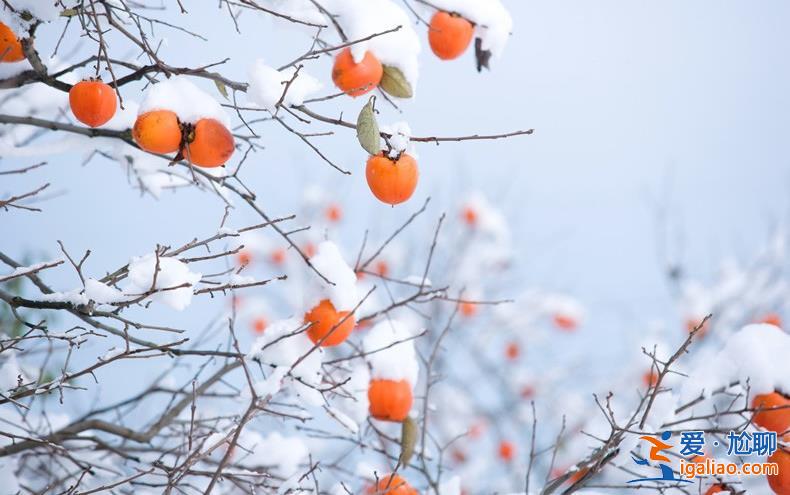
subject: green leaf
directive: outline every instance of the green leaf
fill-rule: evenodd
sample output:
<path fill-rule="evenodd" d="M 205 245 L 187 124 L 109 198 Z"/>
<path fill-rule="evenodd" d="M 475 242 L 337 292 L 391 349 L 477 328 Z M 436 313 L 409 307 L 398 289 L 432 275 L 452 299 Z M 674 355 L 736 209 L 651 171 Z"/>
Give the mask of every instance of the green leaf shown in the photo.
<path fill-rule="evenodd" d="M 360 144 L 369 154 L 376 155 L 380 153 L 381 149 L 381 144 L 379 127 L 376 120 L 374 110 L 375 96 L 371 96 L 368 102 L 361 110 L 357 119 L 357 137 Z"/>
<path fill-rule="evenodd" d="M 400 98 L 411 98 L 413 95 L 413 90 L 411 86 L 400 69 L 393 66 L 384 65 L 383 67 L 384 73 L 379 85 L 385 92 L 392 96 Z"/>
<path fill-rule="evenodd" d="M 227 88 L 224 83 L 218 80 L 214 80 L 216 86 L 218 90 L 226 100 L 229 100 L 229 96 L 228 93 Z"/>
<path fill-rule="evenodd" d="M 402 422 L 401 443 L 401 453 L 399 457 L 399 463 L 403 466 L 407 466 L 414 453 L 419 427 L 416 421 L 412 417 L 408 417 Z"/>

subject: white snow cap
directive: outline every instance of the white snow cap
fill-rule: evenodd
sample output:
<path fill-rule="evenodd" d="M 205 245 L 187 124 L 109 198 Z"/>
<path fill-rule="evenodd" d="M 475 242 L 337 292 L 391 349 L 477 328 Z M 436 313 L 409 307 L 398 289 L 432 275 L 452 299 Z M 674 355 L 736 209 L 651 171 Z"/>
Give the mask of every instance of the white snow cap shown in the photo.
<path fill-rule="evenodd" d="M 767 324 L 752 324 L 744 327 L 729 338 L 724 348 L 714 357 L 699 364 L 696 370 L 689 374 L 690 378 L 683 387 L 681 395 L 682 400 L 691 400 L 703 392 L 707 394 L 720 387 L 727 387 L 729 383 L 739 379 L 744 386 L 748 378 L 752 395 L 767 393 L 779 390 L 790 394 L 790 361 L 787 357 L 790 353 L 790 335 L 773 325 Z"/>
<path fill-rule="evenodd" d="M 259 359 L 262 363 L 278 367 L 283 367 L 287 370 L 300 358 L 308 353 L 314 346 L 307 336 L 302 333 L 288 337 L 284 337 L 296 331 L 302 326 L 302 322 L 294 318 L 274 322 L 267 327 L 263 335 L 254 342 L 248 355 Z M 315 385 L 321 382 L 321 366 L 323 350 L 318 348 L 307 356 L 301 363 L 292 370 L 293 376 L 300 378 L 306 383 Z"/>
<path fill-rule="evenodd" d="M 395 381 L 406 380 L 414 387 L 417 381 L 419 372 L 419 366 L 413 340 L 408 340 L 414 335 L 407 324 L 399 320 L 391 319 L 379 323 L 370 330 L 363 341 L 363 348 L 371 368 L 371 377 Z"/>
<path fill-rule="evenodd" d="M 190 305 L 193 294 L 192 286 L 199 282 L 202 276 L 200 273 L 191 272 L 186 264 L 174 258 L 159 256 L 159 270 L 156 276 L 155 289 L 164 289 L 186 284 L 190 286 L 158 292 L 152 296 L 152 299 L 160 302 L 174 309 L 180 311 Z M 133 257 L 129 264 L 129 282 L 123 291 L 127 294 L 141 294 L 150 290 L 152 285 L 154 273 L 156 269 L 157 259 L 154 252 L 140 257 Z"/>
<path fill-rule="evenodd" d="M 294 105 L 301 105 L 307 97 L 321 89 L 322 85 L 318 80 L 306 73 L 302 68 L 294 80 L 295 68 L 290 67 L 280 71 L 265 64 L 262 59 L 257 59 L 249 70 L 249 86 L 247 92 L 248 99 L 256 105 L 272 112 L 276 111 L 276 105 L 281 99 L 289 81 L 293 80 L 284 96 L 283 104 L 287 106 Z"/>
<path fill-rule="evenodd" d="M 0 389 L 4 392 L 17 388 L 19 381 L 20 376 L 23 383 L 26 383 L 29 379 L 19 365 L 16 356 L 16 352 L 12 351 L 6 353 L 8 357 L 0 368 Z"/>
<path fill-rule="evenodd" d="M 230 127 L 230 119 L 219 103 L 215 99 L 192 83 L 187 76 L 178 75 L 170 78 L 153 85 L 146 93 L 145 97 L 139 108 L 139 115 L 156 110 L 169 110 L 174 111 L 180 120 L 189 123 L 194 123 L 203 118 L 212 118 L 218 120 L 226 127 Z"/>
<path fill-rule="evenodd" d="M 323 241 L 317 247 L 316 254 L 310 260 L 315 269 L 331 281 L 334 285 L 327 284 L 321 280 L 315 280 L 319 277 L 312 277 L 310 287 L 306 290 L 307 295 L 305 301 L 307 311 L 324 299 L 329 299 L 337 311 L 351 311 L 359 302 L 357 287 L 357 277 L 353 270 L 344 260 L 337 245 L 330 241 Z"/>
<path fill-rule="evenodd" d="M 389 154 L 389 158 L 395 158 L 410 147 L 410 141 L 412 133 L 409 124 L 406 122 L 396 122 L 389 126 L 381 126 L 381 131 L 390 134 L 389 142 L 392 147 L 392 149 Z"/>
<path fill-rule="evenodd" d="M 495 57 L 499 57 L 505 48 L 513 26 L 513 22 L 509 13 L 499 0 L 434 0 L 430 3 L 445 11 L 457 13 L 474 23 L 476 36 L 482 39 L 482 49 L 491 51 Z"/>
<path fill-rule="evenodd" d="M 85 295 L 91 300 L 100 304 L 107 304 L 124 301 L 133 298 L 133 296 L 129 296 L 117 289 L 92 278 L 90 278 L 85 281 Z"/>
<path fill-rule="evenodd" d="M 238 442 L 237 455 L 240 459 L 240 464 L 248 468 L 263 467 L 270 469 L 273 474 L 284 478 L 288 478 L 298 473 L 302 465 L 306 463 L 309 456 L 309 449 L 299 437 L 287 437 L 275 431 L 264 437 L 256 432 L 244 430 L 241 435 Z"/>
<path fill-rule="evenodd" d="M 415 91 L 419 72 L 418 55 L 421 49 L 420 40 L 412 26 L 413 22 L 405 10 L 391 0 L 332 0 L 323 2 L 324 7 L 332 13 L 350 41 L 357 40 L 401 26 L 398 31 L 375 37 L 367 41 L 356 43 L 350 47 L 355 62 L 361 62 L 367 50 L 371 51 L 382 64 L 399 68 Z"/>

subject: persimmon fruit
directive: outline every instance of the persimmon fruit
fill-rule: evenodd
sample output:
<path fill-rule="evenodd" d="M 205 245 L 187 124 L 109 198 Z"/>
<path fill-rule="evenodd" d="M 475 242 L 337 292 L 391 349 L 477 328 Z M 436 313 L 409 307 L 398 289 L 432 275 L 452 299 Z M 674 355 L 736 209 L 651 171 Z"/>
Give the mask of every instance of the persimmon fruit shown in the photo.
<path fill-rule="evenodd" d="M 239 266 L 245 266 L 250 264 L 252 260 L 252 255 L 250 251 L 246 250 L 241 250 L 237 255 L 237 262 Z"/>
<path fill-rule="evenodd" d="M 338 222 L 342 219 L 342 211 L 339 205 L 333 204 L 328 206 L 325 212 L 325 215 L 328 221 L 335 223 Z"/>
<path fill-rule="evenodd" d="M 578 323 L 576 319 L 568 315 L 560 313 L 558 313 L 553 316 L 553 322 L 556 327 L 562 330 L 568 331 L 572 331 L 576 329 L 578 325 Z"/>
<path fill-rule="evenodd" d="M 0 23 L 0 62 L 17 62 L 23 60 L 25 57 L 22 46 L 16 35 L 9 26 L 1 22 Z"/>
<path fill-rule="evenodd" d="M 408 483 L 405 479 L 398 475 L 393 473 L 379 478 L 375 484 L 370 486 L 366 491 L 367 495 L 418 495 L 418 492 L 412 487 Z"/>
<path fill-rule="evenodd" d="M 776 313 L 769 313 L 762 317 L 759 321 L 761 323 L 771 324 L 778 327 L 782 328 L 782 320 L 780 315 Z"/>
<path fill-rule="evenodd" d="M 756 395 L 752 402 L 752 409 L 761 409 L 753 415 L 752 420 L 754 424 L 768 430 L 776 432 L 781 436 L 786 431 L 790 428 L 790 399 L 778 392 L 772 392 L 772 393 Z M 771 410 L 775 408 L 782 408 L 780 409 Z"/>
<path fill-rule="evenodd" d="M 439 11 L 432 18 L 430 23 L 428 36 L 431 49 L 437 57 L 443 60 L 451 60 L 459 57 L 466 51 L 473 37 L 474 31 L 474 27 L 472 23 L 466 19 L 455 13 Z"/>
<path fill-rule="evenodd" d="M 260 334 L 264 333 L 268 325 L 268 321 L 263 317 L 257 317 L 253 322 L 253 329 L 255 333 Z"/>
<path fill-rule="evenodd" d="M 512 361 L 517 359 L 520 355 L 520 348 L 517 342 L 510 342 L 506 347 L 506 352 L 505 352 L 507 359 Z"/>
<path fill-rule="evenodd" d="M 790 452 L 778 448 L 768 459 L 768 463 L 776 463 L 778 466 L 778 473 L 775 475 L 767 475 L 766 477 L 769 485 L 776 495 L 790 495 Z"/>
<path fill-rule="evenodd" d="M 175 113 L 169 110 L 153 110 L 139 115 L 136 120 L 132 130 L 132 134 L 135 141 L 143 150 L 153 153 L 166 154 L 178 151 L 182 140 L 182 133 L 180 123 Z"/>
<path fill-rule="evenodd" d="M 464 222 L 471 227 L 475 226 L 478 221 L 478 213 L 472 206 L 467 206 L 462 209 L 461 216 Z"/>
<path fill-rule="evenodd" d="M 416 160 L 406 153 L 402 153 L 395 161 L 382 153 L 368 159 L 366 167 L 366 178 L 370 189 L 374 196 L 386 204 L 395 205 L 407 201 L 413 194 L 417 185 L 419 174 Z"/>
<path fill-rule="evenodd" d="M 378 85 L 382 78 L 383 74 L 383 67 L 380 61 L 369 50 L 365 53 L 363 60 L 358 63 L 354 61 L 350 48 L 345 48 L 336 56 L 332 72 L 332 77 L 334 82 L 337 87 L 350 96 L 355 97 L 362 95 L 372 90 Z"/>
<path fill-rule="evenodd" d="M 401 422 L 406 419 L 413 403 L 413 398 L 411 386 L 406 380 L 400 380 L 374 379 L 370 381 L 368 390 L 369 410 L 371 416 L 377 419 L 385 421 Z"/>
<path fill-rule="evenodd" d="M 314 344 L 319 344 L 323 347 L 330 347 L 339 345 L 346 340 L 351 333 L 355 325 L 355 321 L 354 316 L 347 311 L 338 311 L 330 300 L 324 299 L 304 315 L 304 323 L 312 323 L 307 332 L 308 336 Z"/>
<path fill-rule="evenodd" d="M 515 456 L 515 445 L 511 442 L 506 440 L 502 440 L 498 447 L 498 454 L 501 459 L 507 462 L 509 462 L 513 460 Z"/>
<path fill-rule="evenodd" d="M 281 248 L 277 248 L 271 253 L 270 258 L 271 262 L 276 265 L 280 265 L 284 263 L 286 259 L 286 251 Z"/>
<path fill-rule="evenodd" d="M 387 262 L 383 260 L 379 260 L 375 265 L 375 273 L 380 276 L 382 277 L 386 277 L 389 275 L 390 269 L 389 271 L 389 266 Z"/>
<path fill-rule="evenodd" d="M 478 308 L 476 304 L 469 302 L 461 302 L 459 306 L 459 310 L 462 316 L 469 318 L 474 316 L 478 313 Z"/>
<path fill-rule="evenodd" d="M 726 485 L 718 484 L 709 487 L 707 491 L 706 490 L 705 495 L 713 495 L 715 494 L 724 492 L 729 490 Z"/>
<path fill-rule="evenodd" d="M 98 80 L 84 80 L 72 86 L 69 92 L 69 97 L 70 107 L 73 114 L 79 121 L 93 128 L 101 126 L 110 120 L 115 114 L 117 107 L 117 99 L 115 90 L 109 85 Z"/>
<path fill-rule="evenodd" d="M 234 152 L 234 138 L 228 129 L 218 120 L 211 118 L 201 118 L 192 128 L 188 134 L 184 151 L 184 156 L 193 164 L 201 167 L 210 168 L 217 167 L 225 164 Z"/>

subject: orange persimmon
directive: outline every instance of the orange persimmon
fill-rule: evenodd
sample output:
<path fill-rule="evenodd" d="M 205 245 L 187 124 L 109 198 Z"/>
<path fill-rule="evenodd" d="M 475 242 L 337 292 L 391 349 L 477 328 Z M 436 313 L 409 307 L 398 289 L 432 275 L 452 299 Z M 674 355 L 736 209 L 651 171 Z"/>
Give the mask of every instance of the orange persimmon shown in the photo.
<path fill-rule="evenodd" d="M 752 420 L 754 424 L 767 430 L 777 432 L 780 436 L 790 428 L 790 398 L 786 397 L 778 392 L 772 392 L 772 393 L 756 395 L 752 402 L 752 409 L 761 409 L 753 415 Z"/>
<path fill-rule="evenodd" d="M 135 141 L 143 150 L 155 153 L 163 154 L 172 153 L 178 151 L 182 140 L 182 133 L 180 123 L 175 113 L 169 110 L 154 110 L 142 114 L 138 116 L 132 130 L 132 135 Z"/>
<path fill-rule="evenodd" d="M 767 475 L 766 477 L 769 485 L 776 495 L 790 495 L 790 452 L 783 450 L 780 448 L 773 453 L 768 459 L 768 463 L 776 463 L 778 466 L 778 474 L 774 475 Z"/>
<path fill-rule="evenodd" d="M 401 422 L 406 419 L 413 403 L 413 398 L 411 386 L 406 380 L 400 380 L 374 379 L 370 381 L 368 390 L 369 410 L 371 416 L 377 419 L 386 421 Z"/>
<path fill-rule="evenodd" d="M 347 311 L 337 311 L 330 300 L 324 299 L 304 315 L 304 322 L 312 325 L 307 329 L 307 334 L 314 344 L 319 344 L 323 347 L 337 346 L 346 340 L 352 331 L 355 325 L 355 318 Z"/>
<path fill-rule="evenodd" d="M 365 53 L 363 60 L 358 63 L 354 60 L 350 48 L 345 48 L 336 56 L 332 72 L 332 77 L 336 86 L 344 92 L 352 97 L 356 97 L 366 93 L 372 90 L 378 85 L 382 78 L 383 74 L 383 67 L 380 61 L 369 51 Z"/>
<path fill-rule="evenodd" d="M 93 128 L 98 127 L 106 123 L 114 116 L 117 106 L 117 99 L 115 90 L 110 86 L 98 80 L 84 80 L 72 86 L 69 92 L 69 97 L 70 107 L 73 114 L 79 121 Z"/>
<path fill-rule="evenodd" d="M 367 495 L 418 495 L 418 492 L 413 488 L 400 476 L 396 474 L 390 474 L 378 479 L 375 485 L 371 485 L 366 491 Z"/>
<path fill-rule="evenodd" d="M 184 151 L 184 157 L 194 165 L 209 168 L 217 167 L 225 164 L 234 152 L 234 138 L 228 129 L 218 120 L 211 118 L 204 118 L 197 121 L 188 134 Z"/>
<path fill-rule="evenodd" d="M 23 60 L 25 57 L 22 46 L 16 35 L 9 26 L 1 22 L 0 23 L 0 62 L 17 62 Z"/>
<path fill-rule="evenodd" d="M 416 189 L 419 174 L 416 159 L 403 152 L 397 160 L 390 159 L 386 154 L 382 153 L 368 159 L 366 167 L 366 178 L 370 189 L 376 198 L 387 204 L 394 205 L 402 203 L 408 200 Z"/>
<path fill-rule="evenodd" d="M 432 18 L 429 27 L 429 43 L 432 50 L 437 57 L 443 60 L 451 60 L 457 58 L 465 52 L 469 45 L 472 39 L 474 31 L 474 25 L 466 19 L 455 13 L 439 11 Z"/>

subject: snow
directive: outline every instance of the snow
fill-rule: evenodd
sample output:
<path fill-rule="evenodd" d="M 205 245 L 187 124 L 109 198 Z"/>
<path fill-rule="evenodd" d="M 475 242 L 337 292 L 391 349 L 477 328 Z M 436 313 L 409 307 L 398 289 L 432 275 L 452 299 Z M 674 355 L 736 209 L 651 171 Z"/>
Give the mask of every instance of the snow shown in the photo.
<path fill-rule="evenodd" d="M 110 304 L 127 300 L 131 297 L 117 289 L 92 278 L 90 278 L 85 281 L 85 296 L 97 303 L 104 304 Z"/>
<path fill-rule="evenodd" d="M 475 33 L 482 41 L 482 48 L 491 52 L 496 58 L 501 55 L 507 43 L 513 27 L 512 17 L 499 0 L 431 0 L 433 5 L 443 10 L 458 13 L 475 24 Z"/>
<path fill-rule="evenodd" d="M 790 389 L 790 362 L 787 358 L 790 353 L 790 335 L 773 325 L 767 324 L 752 324 L 746 326 L 729 337 L 723 349 L 710 359 L 702 360 L 690 374 L 690 378 L 684 385 L 681 392 L 681 400 L 685 402 L 694 399 L 704 392 L 706 395 L 719 388 L 726 387 L 733 381 L 740 380 L 744 387 L 748 378 L 752 396 L 777 390 L 787 393 Z"/>
<path fill-rule="evenodd" d="M 298 330 L 303 325 L 300 319 L 292 318 L 277 321 L 269 325 L 263 335 L 257 338 L 248 353 L 248 357 L 259 359 L 262 363 L 276 367 L 283 367 L 286 371 L 300 358 L 305 355 L 313 348 L 313 344 L 303 332 L 288 337 L 284 337 Z M 319 348 L 312 352 L 292 370 L 291 374 L 309 384 L 317 385 L 321 380 L 321 366 L 323 350 Z"/>
<path fill-rule="evenodd" d="M 438 493 L 442 495 L 461 495 L 462 491 L 461 486 L 461 481 L 459 476 L 452 476 L 452 477 L 443 482 L 442 483 L 439 488 Z"/>
<path fill-rule="evenodd" d="M 22 382 L 24 383 L 28 381 L 28 379 L 20 366 L 16 357 L 16 353 L 12 350 L 4 354 L 6 358 L 2 366 L 0 366 L 0 388 L 3 392 L 14 389 L 19 385 L 19 376 L 22 375 Z"/>
<path fill-rule="evenodd" d="M 409 124 L 406 122 L 397 122 L 387 126 L 380 126 L 380 130 L 385 133 L 390 134 L 389 143 L 392 147 L 392 149 L 389 154 L 389 157 L 394 159 L 409 148 L 412 133 Z M 413 150 L 410 150 L 410 154 L 413 154 Z"/>
<path fill-rule="evenodd" d="M 360 301 L 357 289 L 357 277 L 353 270 L 345 261 L 337 245 L 330 241 L 324 241 L 317 246 L 316 253 L 310 260 L 315 269 L 335 285 L 327 284 L 321 280 L 315 280 L 319 277 L 312 277 L 311 282 L 306 290 L 305 309 L 308 310 L 316 305 L 323 299 L 329 299 L 337 311 L 352 311 Z"/>
<path fill-rule="evenodd" d="M 59 264 L 65 261 L 61 258 L 50 261 L 38 263 L 32 265 L 26 266 L 22 266 L 18 267 L 11 272 L 5 275 L 0 275 L 0 281 L 4 281 L 19 277 L 30 273 L 34 273 L 40 270 L 49 265 Z"/>
<path fill-rule="evenodd" d="M 342 388 L 343 393 L 333 397 L 332 401 L 335 409 L 343 412 L 349 419 L 357 424 L 364 423 L 369 415 L 369 403 L 367 394 L 370 378 L 370 372 L 366 363 L 360 362 L 352 367 L 347 374 L 339 377 L 339 382 L 345 382 Z"/>
<path fill-rule="evenodd" d="M 192 286 L 196 284 L 203 276 L 199 273 L 191 272 L 186 264 L 172 257 L 159 257 L 159 270 L 156 276 L 155 290 L 175 287 L 185 284 L 189 286 L 176 289 L 166 290 L 153 294 L 151 298 L 176 310 L 180 311 L 190 305 L 193 294 Z M 124 289 L 124 293 L 139 295 L 151 290 L 154 275 L 156 268 L 157 259 L 154 252 L 140 257 L 133 257 L 129 264 L 128 284 Z"/>
<path fill-rule="evenodd" d="M 313 94 L 322 88 L 322 84 L 317 79 L 307 74 L 303 67 L 294 80 L 295 67 L 290 67 L 280 71 L 265 64 L 262 59 L 257 59 L 249 70 L 249 83 L 247 94 L 249 101 L 262 108 L 275 112 L 277 104 L 282 97 L 284 106 L 301 105 L 307 97 Z M 283 98 L 286 85 L 293 79 L 293 80 Z"/>
<path fill-rule="evenodd" d="M 332 13 L 350 41 L 354 41 L 401 26 L 398 31 L 375 37 L 367 41 L 356 43 L 350 47 L 354 60 L 359 63 L 369 49 L 382 64 L 399 68 L 415 91 L 419 72 L 418 57 L 421 48 L 420 39 L 413 27 L 414 23 L 405 10 L 391 0 L 332 0 L 322 2 L 325 8 Z"/>
<path fill-rule="evenodd" d="M 359 431 L 359 425 L 352 419 L 344 413 L 337 408 L 327 407 L 326 409 L 327 413 L 345 428 L 353 434 L 357 434 Z"/>
<path fill-rule="evenodd" d="M 27 12 L 33 15 L 36 19 L 47 22 L 58 19 L 60 10 L 54 0 L 14 0 L 11 4 L 15 10 L 19 13 Z M 0 7 L 0 21 L 9 26 L 19 38 L 24 37 L 31 22 L 23 20 L 20 16 L 4 6 Z"/>
<path fill-rule="evenodd" d="M 55 292 L 48 294 L 42 294 L 39 299 L 40 301 L 49 302 L 68 303 L 75 306 L 86 305 L 90 302 L 88 297 L 84 295 L 82 289 L 76 289 L 66 292 Z"/>
<path fill-rule="evenodd" d="M 100 359 L 103 361 L 107 361 L 112 359 L 124 353 L 126 351 L 122 348 L 112 347 L 114 348 L 109 349 Z"/>
<path fill-rule="evenodd" d="M 405 340 L 415 336 L 409 326 L 401 320 L 391 319 L 376 324 L 365 337 L 363 343 L 363 349 L 366 355 L 366 359 L 371 367 L 371 377 L 396 381 L 405 380 L 410 383 L 413 388 L 416 384 L 419 372 L 419 366 L 413 340 Z"/>
<path fill-rule="evenodd" d="M 141 115 L 150 111 L 166 109 L 174 112 L 182 122 L 194 123 L 203 118 L 212 118 L 218 120 L 226 127 L 230 128 L 230 120 L 227 114 L 221 106 L 215 99 L 192 83 L 188 77 L 179 75 L 162 81 L 150 87 L 146 93 L 145 97 L 139 108 L 138 114 Z"/>
<path fill-rule="evenodd" d="M 275 431 L 264 437 L 256 432 L 244 430 L 240 436 L 237 450 L 241 465 L 249 468 L 266 467 L 276 476 L 286 478 L 298 473 L 300 469 L 307 461 L 310 451 L 300 437 L 287 437 Z"/>

